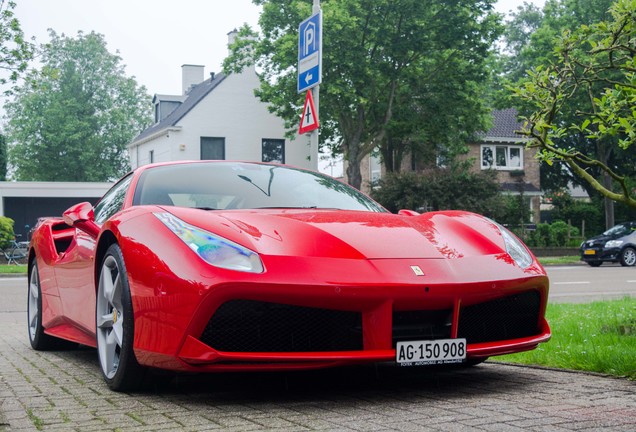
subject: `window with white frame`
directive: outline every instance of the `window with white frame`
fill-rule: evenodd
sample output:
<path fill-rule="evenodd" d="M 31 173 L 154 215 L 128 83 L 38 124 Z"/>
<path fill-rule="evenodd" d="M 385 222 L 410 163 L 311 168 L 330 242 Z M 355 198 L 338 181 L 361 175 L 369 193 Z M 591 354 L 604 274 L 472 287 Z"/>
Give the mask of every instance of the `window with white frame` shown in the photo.
<path fill-rule="evenodd" d="M 481 145 L 481 169 L 514 170 L 519 170 L 523 169 L 523 146 L 505 145 L 494 145 Z"/>

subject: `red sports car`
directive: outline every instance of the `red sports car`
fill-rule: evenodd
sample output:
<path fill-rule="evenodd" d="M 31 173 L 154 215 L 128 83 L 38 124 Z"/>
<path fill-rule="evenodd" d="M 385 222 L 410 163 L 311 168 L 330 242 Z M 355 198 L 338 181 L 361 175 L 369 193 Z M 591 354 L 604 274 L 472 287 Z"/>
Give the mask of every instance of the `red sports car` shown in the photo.
<path fill-rule="evenodd" d="M 61 218 L 42 219 L 33 233 L 29 256 L 28 327 L 31 346 L 38 350 L 53 349 L 69 341 L 96 347 L 105 380 L 112 390 L 132 390 L 140 384 L 149 368 L 196 372 L 309 369 L 368 362 L 392 362 L 404 366 L 456 363 L 478 364 L 489 356 L 533 349 L 550 338 L 550 329 L 544 317 L 549 283 L 545 271 L 525 246 L 505 228 L 479 215 L 458 211 L 392 214 L 360 192 L 323 174 L 279 165 L 217 161 L 151 164 L 134 170 L 113 186 L 94 207 L 85 202 L 68 209 Z"/>

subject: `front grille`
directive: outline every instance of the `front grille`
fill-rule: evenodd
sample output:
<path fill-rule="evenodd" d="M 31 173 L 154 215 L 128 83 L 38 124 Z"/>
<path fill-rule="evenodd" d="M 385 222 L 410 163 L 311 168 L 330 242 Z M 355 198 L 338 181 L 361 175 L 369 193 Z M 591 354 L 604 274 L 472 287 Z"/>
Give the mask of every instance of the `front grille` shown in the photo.
<path fill-rule="evenodd" d="M 403 341 L 443 339 L 451 337 L 452 310 L 420 310 L 418 311 L 401 311 L 393 313 L 393 338 L 392 342 L 394 349 L 397 342 Z"/>
<path fill-rule="evenodd" d="M 357 312 L 331 310 L 248 300 L 232 300 L 221 305 L 208 323 L 199 340 L 216 350 L 228 352 L 313 352 L 362 350 L 362 331 L 361 314 Z"/>
<path fill-rule="evenodd" d="M 467 339 L 467 343 L 474 343 L 489 342 L 533 336 L 539 334 L 540 294 L 536 291 L 530 291 L 478 304 L 462 307 L 460 311 L 458 337 Z"/>

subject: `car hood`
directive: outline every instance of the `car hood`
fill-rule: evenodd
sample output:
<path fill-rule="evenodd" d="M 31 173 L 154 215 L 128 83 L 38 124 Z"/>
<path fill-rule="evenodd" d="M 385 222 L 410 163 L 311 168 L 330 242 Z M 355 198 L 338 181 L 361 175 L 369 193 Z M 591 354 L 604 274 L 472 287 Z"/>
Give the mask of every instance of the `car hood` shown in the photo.
<path fill-rule="evenodd" d="M 587 239 L 583 244 L 583 246 L 591 247 L 596 246 L 604 246 L 607 241 L 612 240 L 616 240 L 630 237 L 630 235 L 619 234 L 617 235 L 606 235 L 602 234 L 602 235 L 597 236 Z"/>
<path fill-rule="evenodd" d="M 406 216 L 384 213 L 325 210 L 257 210 L 207 211 L 173 207 L 165 207 L 173 214 L 186 222 L 234 241 L 259 253 L 269 255 L 312 256 L 361 259 L 416 258 L 456 258 L 505 252 L 505 246 L 499 231 L 492 222 L 475 214 L 463 212 L 441 212 L 429 213 L 418 216 Z"/>

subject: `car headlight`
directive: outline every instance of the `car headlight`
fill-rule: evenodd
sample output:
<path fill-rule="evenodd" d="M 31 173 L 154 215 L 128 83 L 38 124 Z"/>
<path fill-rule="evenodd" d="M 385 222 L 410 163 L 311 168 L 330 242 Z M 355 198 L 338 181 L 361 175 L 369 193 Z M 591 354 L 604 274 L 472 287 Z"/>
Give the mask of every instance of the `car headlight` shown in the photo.
<path fill-rule="evenodd" d="M 605 248 L 616 248 L 621 246 L 624 242 L 623 240 L 610 240 L 605 243 Z"/>
<path fill-rule="evenodd" d="M 262 273 L 264 270 L 262 263 L 258 254 L 234 242 L 187 223 L 167 212 L 153 214 L 163 223 L 202 259 L 211 265 L 226 269 L 256 273 Z"/>
<path fill-rule="evenodd" d="M 498 227 L 504 240 L 507 253 L 511 256 L 517 265 L 523 269 L 528 268 L 533 262 L 532 256 L 523 243 L 507 229 L 493 220 L 489 219 L 489 220 Z"/>

